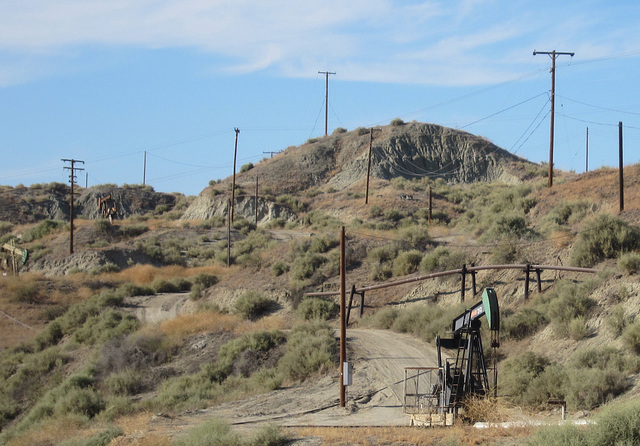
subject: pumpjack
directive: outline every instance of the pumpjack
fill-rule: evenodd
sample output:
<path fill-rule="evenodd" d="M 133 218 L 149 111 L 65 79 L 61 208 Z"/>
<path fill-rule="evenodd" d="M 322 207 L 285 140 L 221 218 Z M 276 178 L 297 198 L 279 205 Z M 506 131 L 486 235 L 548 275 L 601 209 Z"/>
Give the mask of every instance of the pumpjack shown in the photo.
<path fill-rule="evenodd" d="M 113 219 L 117 217 L 117 204 L 115 200 L 110 193 L 106 196 L 97 198 L 97 204 L 103 218 L 108 220 L 111 223 L 113 223 Z"/>
<path fill-rule="evenodd" d="M 438 405 L 440 413 L 456 413 L 466 397 L 471 394 L 482 396 L 489 394 L 489 382 L 487 374 L 487 362 L 484 355 L 480 329 L 482 316 L 486 317 L 491 333 L 491 348 L 499 348 L 499 339 L 500 317 L 497 296 L 494 288 L 486 288 L 483 293 L 482 300 L 452 320 L 451 338 L 444 338 L 436 337 L 439 373 L 437 386 L 440 400 Z M 443 361 L 442 354 L 442 348 L 455 352 L 455 357 Z"/>
<path fill-rule="evenodd" d="M 12 244 L 4 243 L 1 247 L 8 255 L 8 257 L 4 257 L 0 259 L 0 264 L 3 268 L 12 270 L 14 274 L 18 275 L 18 270 L 19 268 L 18 263 L 19 261 L 22 265 L 26 264 L 29 257 L 29 251 L 24 248 L 20 248 L 16 247 Z"/>

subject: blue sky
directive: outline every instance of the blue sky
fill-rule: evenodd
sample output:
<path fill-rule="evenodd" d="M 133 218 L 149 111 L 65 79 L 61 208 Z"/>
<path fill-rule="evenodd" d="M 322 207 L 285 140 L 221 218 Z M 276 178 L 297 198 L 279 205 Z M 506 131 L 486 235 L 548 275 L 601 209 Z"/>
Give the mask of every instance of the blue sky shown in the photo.
<path fill-rule="evenodd" d="M 440 124 L 481 135 L 512 152 L 536 162 L 548 160 L 549 136 L 550 56 L 533 54 L 533 50 L 575 52 L 575 57 L 557 57 L 555 143 L 555 167 L 584 172 L 587 126 L 589 130 L 589 168 L 618 165 L 618 121 L 624 124 L 625 165 L 640 161 L 640 4 L 637 0 L 603 1 L 440 0 L 436 1 L 361 0 L 269 0 L 1 0 L 0 13 L 0 185 L 12 185 L 69 181 L 61 158 L 85 160 L 78 184 L 142 183 L 144 151 L 147 155 L 146 181 L 157 190 L 195 195 L 212 180 L 232 175 L 235 128 L 240 128 L 237 166 L 262 160 L 268 151 L 278 151 L 324 134 L 325 79 L 318 71 L 332 71 L 329 81 L 329 132 L 338 127 L 351 129 L 387 124 L 395 118 Z"/>

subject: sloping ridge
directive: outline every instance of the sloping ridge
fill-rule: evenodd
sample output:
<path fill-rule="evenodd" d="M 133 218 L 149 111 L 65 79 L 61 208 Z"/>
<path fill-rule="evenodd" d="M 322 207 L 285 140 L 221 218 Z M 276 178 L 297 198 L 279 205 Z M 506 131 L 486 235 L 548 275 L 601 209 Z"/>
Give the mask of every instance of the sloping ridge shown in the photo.
<path fill-rule="evenodd" d="M 372 145 L 371 177 L 389 180 L 397 177 L 410 178 L 428 177 L 433 179 L 441 178 L 450 183 L 465 183 L 498 181 L 513 183 L 521 181 L 525 175 L 523 166 L 534 164 L 499 147 L 484 138 L 462 131 L 433 124 L 413 122 L 400 125 L 388 125 L 375 130 Z M 238 175 L 237 183 L 249 188 L 257 174 L 263 187 L 268 187 L 276 193 L 296 193 L 315 186 L 329 185 L 340 190 L 366 178 L 370 140 L 369 129 L 360 128 L 352 131 L 336 132 L 332 135 L 310 140 L 300 146 L 289 148 L 271 159 L 263 161 L 250 170 Z"/>

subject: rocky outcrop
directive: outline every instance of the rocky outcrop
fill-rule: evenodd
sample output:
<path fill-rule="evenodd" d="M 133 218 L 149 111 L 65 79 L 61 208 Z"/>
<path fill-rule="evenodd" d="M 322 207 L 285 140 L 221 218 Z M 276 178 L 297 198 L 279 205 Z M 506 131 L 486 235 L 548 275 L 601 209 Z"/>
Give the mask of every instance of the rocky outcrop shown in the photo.
<path fill-rule="evenodd" d="M 116 265 L 119 269 L 124 269 L 134 264 L 148 264 L 158 266 L 161 265 L 147 254 L 139 250 L 119 249 L 108 249 L 102 250 L 77 252 L 67 256 L 56 258 L 49 256 L 41 258 L 27 265 L 25 270 L 38 272 L 48 276 L 59 275 L 64 275 L 76 271 L 88 272 L 97 269 L 106 265 Z"/>
<path fill-rule="evenodd" d="M 511 183 L 520 182 L 524 176 L 524 166 L 534 164 L 497 146 L 484 138 L 462 131 L 432 124 L 412 122 L 400 125 L 388 125 L 375 131 L 372 146 L 371 177 L 387 180 L 399 177 L 410 179 L 417 178 L 443 179 L 449 183 L 465 183 L 497 181 Z M 251 189 L 257 175 L 262 187 L 269 188 L 273 194 L 298 193 L 313 187 L 330 186 L 338 190 L 342 190 L 366 178 L 370 139 L 369 129 L 360 129 L 339 133 L 321 138 L 309 140 L 303 145 L 289 148 L 271 159 L 262 161 L 249 171 L 237 174 L 237 184 Z M 229 179 L 225 179 L 222 186 L 228 187 Z"/>
<path fill-rule="evenodd" d="M 209 188 L 199 195 L 187 209 L 184 213 L 181 219 L 186 220 L 206 220 L 217 216 L 226 218 L 229 212 L 229 198 L 225 195 L 217 195 L 213 196 Z M 289 221 L 295 220 L 296 216 L 294 212 L 284 205 L 259 197 L 257 201 L 258 215 L 258 223 L 264 223 L 276 219 L 281 219 Z M 234 212 L 234 218 L 241 217 L 254 222 L 256 214 L 255 198 L 248 196 L 242 196 L 235 199 Z"/>

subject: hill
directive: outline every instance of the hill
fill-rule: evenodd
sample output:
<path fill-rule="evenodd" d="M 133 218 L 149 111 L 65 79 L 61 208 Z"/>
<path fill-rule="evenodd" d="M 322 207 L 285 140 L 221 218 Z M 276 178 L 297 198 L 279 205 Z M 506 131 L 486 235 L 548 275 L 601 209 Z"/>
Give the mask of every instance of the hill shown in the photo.
<path fill-rule="evenodd" d="M 498 292 L 503 320 L 502 345 L 499 351 L 499 393 L 510 417 L 530 416 L 521 406 L 543 420 L 552 413 L 548 399 L 566 399 L 570 413 L 590 414 L 612 400 L 619 404 L 638 395 L 640 286 L 636 278 L 640 268 L 640 165 L 626 167 L 625 212 L 618 212 L 617 172 L 606 168 L 580 175 L 558 171 L 553 189 L 546 187 L 545 168 L 493 149 L 482 151 L 483 139 L 428 124 L 386 126 L 374 139 L 375 166 L 368 204 L 363 203 L 369 136 L 362 130 L 342 132 L 289 149 L 240 173 L 236 217 L 228 233 L 226 220 L 231 178 L 211 185 L 195 198 L 156 193 L 143 187 L 109 188 L 122 204 L 138 199 L 126 218 L 113 221 L 77 219 L 74 254 L 70 256 L 68 228 L 59 219 L 6 221 L 0 225 L 1 240 L 30 250 L 31 256 L 18 277 L 0 277 L 0 343 L 0 441 L 9 444 L 50 444 L 111 435 L 115 444 L 170 444 L 209 414 L 246 426 L 269 419 L 284 425 L 287 414 L 297 414 L 295 424 L 362 423 L 378 410 L 399 404 L 390 378 L 375 371 L 389 367 L 374 353 L 376 342 L 366 336 L 385 328 L 384 356 L 401 369 L 405 352 L 394 358 L 394 333 L 410 344 L 409 334 L 424 343 L 447 331 L 451 318 L 476 299 L 467 280 L 465 303 L 460 303 L 460 277 L 414 281 L 419 275 L 471 265 L 537 264 L 593 267 L 599 274 L 541 272 L 541 289 L 525 301 L 523 270 L 487 270 L 476 275 L 478 290 L 490 285 Z M 347 287 L 403 281 L 400 285 L 366 293 L 363 319 L 351 316 L 354 338 L 349 355 L 355 361 L 357 385 L 348 414 L 332 406 L 336 377 L 336 300 L 304 297 L 305 292 L 339 289 L 339 231 L 344 225 L 347 237 Z M 56 185 L 3 191 L 28 203 L 31 196 L 55 195 Z M 251 189 L 257 174 L 261 185 L 257 224 Z M 366 441 L 384 443 L 389 433 L 377 433 Z M 394 409 L 387 419 L 402 419 L 402 413 Z M 386 384 L 392 389 L 387 393 L 375 387 Z M 512 435 L 536 435 L 533 430 Z M 295 401 L 304 396 L 304 407 Z"/>

